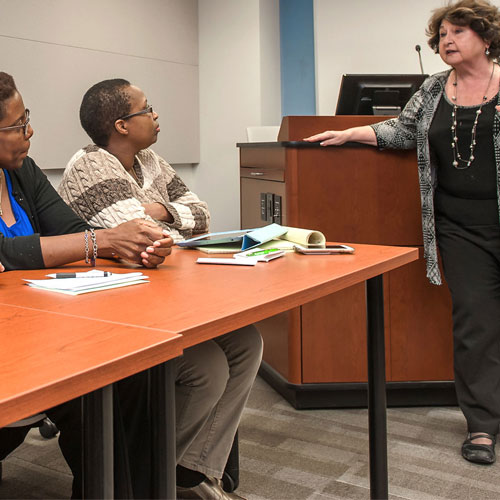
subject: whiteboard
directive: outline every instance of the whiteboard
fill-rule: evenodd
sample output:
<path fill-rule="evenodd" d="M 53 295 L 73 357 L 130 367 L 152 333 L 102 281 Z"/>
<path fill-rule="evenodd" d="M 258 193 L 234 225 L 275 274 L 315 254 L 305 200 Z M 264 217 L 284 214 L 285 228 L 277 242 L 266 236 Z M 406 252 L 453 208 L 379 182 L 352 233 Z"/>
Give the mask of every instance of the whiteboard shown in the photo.
<path fill-rule="evenodd" d="M 128 0 L 84 1 L 52 0 L 15 2 L 0 0 L 0 69 L 13 75 L 26 106 L 30 109 L 34 133 L 30 154 L 42 169 L 64 168 L 74 151 L 91 142 L 79 124 L 79 107 L 84 93 L 93 84 L 108 78 L 125 78 L 142 89 L 159 116 L 161 132 L 153 149 L 171 163 L 199 163 L 199 84 L 197 22 L 197 0 L 148 0 L 144 2 L 133 2 Z"/>

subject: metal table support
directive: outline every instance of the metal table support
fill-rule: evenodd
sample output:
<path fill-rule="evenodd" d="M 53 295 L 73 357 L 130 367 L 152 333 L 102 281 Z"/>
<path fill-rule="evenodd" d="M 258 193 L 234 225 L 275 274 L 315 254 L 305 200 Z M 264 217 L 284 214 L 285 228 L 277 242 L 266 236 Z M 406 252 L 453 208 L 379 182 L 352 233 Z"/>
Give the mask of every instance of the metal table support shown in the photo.
<path fill-rule="evenodd" d="M 366 281 L 367 323 L 368 385 L 369 444 L 370 480 L 370 498 L 379 500 L 388 499 L 387 433 L 386 407 L 385 349 L 384 328 L 383 276 L 379 275 Z"/>
<path fill-rule="evenodd" d="M 175 424 L 175 396 L 174 359 L 150 369 L 151 393 L 152 439 L 152 465 L 153 499 L 176 499 L 176 447 Z"/>
<path fill-rule="evenodd" d="M 114 498 L 113 429 L 113 391 L 112 386 L 107 386 L 82 397 L 83 415 L 83 490 L 85 499 L 93 499 Z"/>
<path fill-rule="evenodd" d="M 114 440 L 113 399 L 117 393 L 111 385 L 82 396 L 83 434 L 83 490 L 85 499 L 112 499 L 117 495 L 121 498 L 133 498 L 132 484 L 130 484 L 129 463 L 123 463 L 122 457 L 127 457 L 127 451 L 118 449 L 116 459 L 114 457 L 114 447 L 127 446 L 122 440 Z M 150 369 L 151 393 L 150 404 L 152 426 L 151 430 L 152 448 L 152 491 L 154 499 L 176 499 L 176 480 L 175 476 L 176 466 L 174 366 L 172 360 Z M 115 475 L 119 491 L 115 491 Z"/>

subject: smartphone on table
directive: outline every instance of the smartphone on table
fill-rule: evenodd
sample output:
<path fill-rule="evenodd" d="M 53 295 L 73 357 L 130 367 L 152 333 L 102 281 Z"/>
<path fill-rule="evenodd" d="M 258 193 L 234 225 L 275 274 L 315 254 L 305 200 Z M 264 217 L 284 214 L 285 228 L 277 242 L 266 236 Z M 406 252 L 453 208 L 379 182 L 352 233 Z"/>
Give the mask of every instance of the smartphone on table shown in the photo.
<path fill-rule="evenodd" d="M 353 254 L 355 250 L 351 247 L 347 245 L 339 244 L 328 244 L 323 248 L 310 248 L 295 244 L 294 247 L 295 252 L 309 255 L 313 255 L 338 254 Z"/>

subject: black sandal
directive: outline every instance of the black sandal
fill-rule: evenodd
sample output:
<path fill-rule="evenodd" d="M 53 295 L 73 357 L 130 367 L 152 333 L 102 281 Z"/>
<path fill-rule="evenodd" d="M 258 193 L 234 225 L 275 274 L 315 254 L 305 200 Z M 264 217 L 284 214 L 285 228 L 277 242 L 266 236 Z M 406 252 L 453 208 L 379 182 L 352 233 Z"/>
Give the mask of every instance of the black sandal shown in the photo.
<path fill-rule="evenodd" d="M 474 463 L 486 465 L 489 465 L 494 463 L 496 459 L 495 450 L 496 436 L 486 433 L 480 432 L 471 437 L 471 433 L 469 432 L 462 446 L 462 456 L 467 460 Z M 473 443 L 473 441 L 480 438 L 486 438 L 491 440 L 491 444 L 479 444 Z"/>

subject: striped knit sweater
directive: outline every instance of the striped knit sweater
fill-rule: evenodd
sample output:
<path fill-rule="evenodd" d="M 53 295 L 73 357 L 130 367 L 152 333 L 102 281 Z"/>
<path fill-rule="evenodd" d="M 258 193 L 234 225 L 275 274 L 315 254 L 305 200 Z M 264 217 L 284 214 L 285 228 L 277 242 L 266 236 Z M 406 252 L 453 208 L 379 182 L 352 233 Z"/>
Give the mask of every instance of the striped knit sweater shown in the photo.
<path fill-rule="evenodd" d="M 116 157 L 95 145 L 90 145 L 78 151 L 68 163 L 58 190 L 62 198 L 75 212 L 92 226 L 108 228 L 114 227 L 123 222 L 137 218 L 152 220 L 167 230 L 176 242 L 203 233 L 208 232 L 210 217 L 207 205 L 191 192 L 169 164 L 149 148 L 137 153 L 134 168 L 137 180 L 128 173 Z M 155 220 L 146 214 L 142 203 L 162 203 L 175 219 L 172 223 Z"/>

